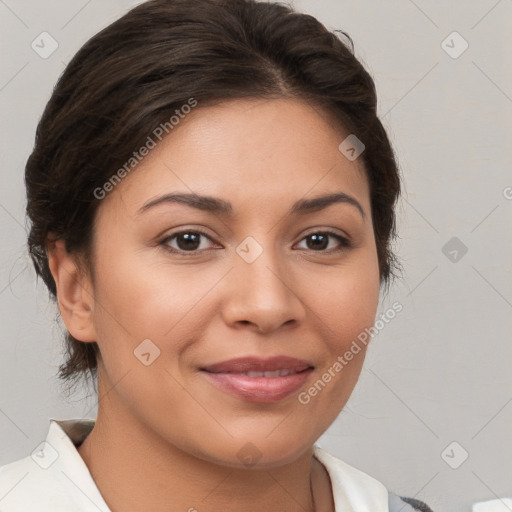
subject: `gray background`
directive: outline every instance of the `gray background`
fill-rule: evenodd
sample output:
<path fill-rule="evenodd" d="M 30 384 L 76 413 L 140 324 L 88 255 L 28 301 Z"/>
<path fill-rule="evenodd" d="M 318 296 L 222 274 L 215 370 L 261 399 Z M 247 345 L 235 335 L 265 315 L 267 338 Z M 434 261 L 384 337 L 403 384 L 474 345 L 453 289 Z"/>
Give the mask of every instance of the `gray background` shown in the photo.
<path fill-rule="evenodd" d="M 380 101 L 379 112 L 395 147 L 404 177 L 405 192 L 399 207 L 400 240 L 396 247 L 405 271 L 381 303 L 382 312 L 398 299 L 404 308 L 372 341 L 361 378 L 347 406 L 318 443 L 323 447 L 380 480 L 396 492 L 425 500 L 436 511 L 469 511 L 473 502 L 512 495 L 512 388 L 511 355 L 512 304 L 511 255 L 512 186 L 510 142 L 512 138 L 512 39 L 510 35 L 511 0 L 454 1 L 294 0 L 296 9 L 314 14 L 332 30 L 341 28 L 353 37 L 357 54 L 375 78 Z M 96 399 L 87 389 L 66 400 L 55 375 L 61 359 L 61 332 L 42 282 L 37 284 L 25 248 L 23 169 L 34 140 L 35 127 L 53 86 L 69 59 L 87 39 L 138 2 L 123 0 L 66 0 L 58 1 L 0 0 L 2 65 L 0 72 L 1 173 L 0 228 L 2 233 L 0 287 L 2 339 L 0 347 L 0 465 L 28 455 L 46 436 L 49 418 L 95 417 Z M 42 31 L 48 31 L 60 46 L 45 60 L 30 45 Z M 470 47 L 460 55 L 464 42 L 450 33 L 457 31 Z"/>

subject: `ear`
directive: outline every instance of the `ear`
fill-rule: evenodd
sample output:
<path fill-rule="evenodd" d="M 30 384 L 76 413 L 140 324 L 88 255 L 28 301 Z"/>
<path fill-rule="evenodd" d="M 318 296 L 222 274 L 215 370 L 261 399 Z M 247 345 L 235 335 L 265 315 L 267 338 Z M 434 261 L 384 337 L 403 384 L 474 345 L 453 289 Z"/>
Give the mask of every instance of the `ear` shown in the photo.
<path fill-rule="evenodd" d="M 85 342 L 93 342 L 97 340 L 93 319 L 94 303 L 94 296 L 91 281 L 89 277 L 80 272 L 74 258 L 66 251 L 64 240 L 57 240 L 48 244 L 47 252 L 50 270 L 56 284 L 58 305 L 64 324 L 71 335 L 78 340 Z"/>

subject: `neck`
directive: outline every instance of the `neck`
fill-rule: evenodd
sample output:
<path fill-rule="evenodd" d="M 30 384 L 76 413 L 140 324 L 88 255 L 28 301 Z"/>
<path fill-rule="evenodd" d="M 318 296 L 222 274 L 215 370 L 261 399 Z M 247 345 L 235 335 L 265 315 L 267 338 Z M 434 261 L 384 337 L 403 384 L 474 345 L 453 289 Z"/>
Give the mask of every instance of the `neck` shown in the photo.
<path fill-rule="evenodd" d="M 100 403 L 94 428 L 78 449 L 106 503 L 113 512 L 128 510 L 135 512 L 151 510 L 155 512 L 183 511 L 196 512 L 228 512 L 232 511 L 257 512 L 289 511 L 294 512 L 330 512 L 334 507 L 329 476 L 322 464 L 312 456 L 312 448 L 295 460 L 283 466 L 267 469 L 229 467 L 204 460 L 167 442 L 136 419 L 117 398 L 113 390 L 106 395 L 99 384 L 98 395 L 103 397 Z"/>

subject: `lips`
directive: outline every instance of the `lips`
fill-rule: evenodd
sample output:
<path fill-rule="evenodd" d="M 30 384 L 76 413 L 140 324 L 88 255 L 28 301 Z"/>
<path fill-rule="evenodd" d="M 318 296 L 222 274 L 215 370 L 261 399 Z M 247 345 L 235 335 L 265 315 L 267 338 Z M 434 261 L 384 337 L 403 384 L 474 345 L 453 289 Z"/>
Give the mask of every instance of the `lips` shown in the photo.
<path fill-rule="evenodd" d="M 307 361 L 285 356 L 277 356 L 265 359 L 264 358 L 252 357 L 237 358 L 207 366 L 200 369 L 213 373 L 231 373 L 246 374 L 251 377 L 273 377 L 284 376 L 293 373 L 298 373 L 314 366 Z"/>
<path fill-rule="evenodd" d="M 314 368 L 309 362 L 285 356 L 278 356 L 270 359 L 264 359 L 253 357 L 234 359 L 200 368 L 209 382 L 219 389 L 245 401 L 266 403 L 279 401 L 297 391 L 306 383 Z"/>

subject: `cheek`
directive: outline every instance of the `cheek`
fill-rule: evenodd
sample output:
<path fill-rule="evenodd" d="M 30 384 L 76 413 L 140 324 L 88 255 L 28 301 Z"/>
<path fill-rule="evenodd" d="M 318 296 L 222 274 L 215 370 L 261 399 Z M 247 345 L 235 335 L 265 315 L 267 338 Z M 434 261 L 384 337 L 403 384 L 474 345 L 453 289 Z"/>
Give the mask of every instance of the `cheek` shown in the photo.
<path fill-rule="evenodd" d="M 320 383 L 317 387 L 321 390 L 324 400 L 317 401 L 314 407 L 320 407 L 320 402 L 332 409 L 334 416 L 348 399 L 356 383 L 364 361 L 367 347 L 371 340 L 368 329 L 373 326 L 378 305 L 380 284 L 377 260 L 376 256 L 370 252 L 359 255 L 357 265 L 346 267 L 343 271 L 339 271 L 330 276 L 326 276 L 321 280 L 322 286 L 315 288 L 316 292 L 308 294 L 312 301 L 309 306 L 315 311 L 317 319 L 316 327 L 320 332 L 327 349 L 325 359 L 318 377 L 325 383 L 325 387 Z M 316 392 L 312 390 L 314 397 Z"/>
<path fill-rule="evenodd" d="M 126 366 L 134 363 L 134 351 L 145 339 L 150 339 L 163 354 L 167 354 L 173 365 L 178 365 L 180 355 L 188 346 L 206 318 L 197 311 L 203 311 L 208 293 L 218 280 L 218 273 L 197 270 L 192 271 L 184 266 L 174 266 L 153 262 L 142 254 L 127 251 L 127 255 L 116 257 L 116 264 L 97 266 L 97 286 L 95 290 L 95 308 L 94 319 L 98 342 L 106 364 L 109 359 L 123 370 Z M 110 258 L 101 259 L 101 254 L 97 261 L 115 261 Z"/>
<path fill-rule="evenodd" d="M 332 341 L 333 347 L 341 350 L 367 328 L 373 325 L 378 305 L 380 285 L 377 256 L 369 251 L 364 253 L 354 254 L 355 265 L 347 264 L 346 268 L 330 270 L 331 275 L 327 275 L 321 279 L 322 286 L 313 288 L 309 294 L 314 302 L 311 306 L 320 317 L 321 322 L 327 327 L 326 338 Z"/>

